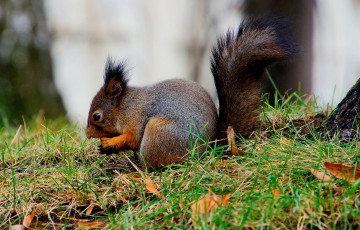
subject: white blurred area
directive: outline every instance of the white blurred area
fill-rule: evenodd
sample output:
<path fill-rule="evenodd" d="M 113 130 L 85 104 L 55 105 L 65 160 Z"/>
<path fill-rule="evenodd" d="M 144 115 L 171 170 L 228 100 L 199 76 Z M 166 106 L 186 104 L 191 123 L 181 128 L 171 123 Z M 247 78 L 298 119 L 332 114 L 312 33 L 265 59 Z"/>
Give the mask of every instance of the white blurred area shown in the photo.
<path fill-rule="evenodd" d="M 217 34 L 224 32 L 229 27 L 237 27 L 240 21 L 240 16 L 234 6 L 238 1 L 226 1 L 225 4 L 215 0 L 210 1 L 202 0 L 198 1 L 186 0 L 173 1 L 163 0 L 148 1 L 144 0 L 106 0 L 102 1 L 92 0 L 49 0 L 44 1 L 49 30 L 52 35 L 51 53 L 53 60 L 55 83 L 62 97 L 67 114 L 71 120 L 82 123 L 86 121 L 91 101 L 93 97 L 102 85 L 105 60 L 109 55 L 119 60 L 126 60 L 131 71 L 130 85 L 141 86 L 150 84 L 170 78 L 184 78 L 191 79 L 194 71 L 200 71 L 201 76 L 198 80 L 210 91 L 215 93 L 210 71 L 209 58 L 211 45 L 215 43 Z M 191 66 L 200 59 L 201 67 Z M 200 49 L 194 44 L 201 44 Z"/>
<path fill-rule="evenodd" d="M 356 0 L 316 0 L 317 8 L 314 13 L 315 19 L 313 35 L 313 58 L 312 81 L 311 89 L 313 94 L 315 94 L 319 103 L 323 105 L 330 104 L 336 106 L 360 76 L 360 1 Z"/>
<path fill-rule="evenodd" d="M 51 51 L 56 85 L 63 99 L 64 104 L 70 119 L 77 122 L 85 123 L 92 98 L 102 85 L 103 81 L 103 71 L 106 58 L 111 56 L 119 60 L 126 59 L 131 70 L 130 85 L 140 86 L 154 83 L 168 78 L 185 78 L 199 81 L 211 94 L 215 95 L 209 60 L 211 47 L 215 44 L 218 35 L 225 32 L 229 28 L 236 28 L 242 19 L 238 0 L 219 1 L 215 0 L 180 0 L 176 1 L 160 0 L 105 0 L 101 1 L 91 0 L 44 0 L 48 26 L 52 36 L 52 42 Z M 360 5 L 358 0 L 316 0 L 317 7 L 314 11 L 314 28 L 313 57 L 308 57 L 313 59 L 311 93 L 315 94 L 323 105 L 328 103 L 336 105 L 360 76 Z"/>

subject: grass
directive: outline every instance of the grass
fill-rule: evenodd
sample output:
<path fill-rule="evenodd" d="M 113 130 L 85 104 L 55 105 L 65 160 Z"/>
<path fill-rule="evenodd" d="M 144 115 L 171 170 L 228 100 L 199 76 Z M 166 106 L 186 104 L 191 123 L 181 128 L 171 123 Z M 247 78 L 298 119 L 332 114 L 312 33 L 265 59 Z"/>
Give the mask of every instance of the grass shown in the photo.
<path fill-rule="evenodd" d="M 314 177 L 308 169 L 313 168 L 325 171 L 323 163 L 327 161 L 354 165 L 359 162 L 359 146 L 356 140 L 350 143 L 340 143 L 334 140 L 320 139 L 310 127 L 309 131 L 315 138 L 304 140 L 300 127 L 292 120 L 308 118 L 321 110 L 315 106 L 311 100 L 301 98 L 297 92 L 290 95 L 280 96 L 274 106 L 266 102 L 261 112 L 265 127 L 250 139 L 239 141 L 238 146 L 247 154 L 243 156 L 232 156 L 227 154 L 226 147 L 215 146 L 207 152 L 200 153 L 193 149 L 192 155 L 199 155 L 203 157 L 189 157 L 183 164 L 174 166 L 167 170 L 149 174 L 145 173 L 145 177 L 150 177 L 163 194 L 160 198 L 146 190 L 143 178 L 133 178 L 127 173 L 136 172 L 123 154 L 104 156 L 97 153 L 98 140 L 86 140 L 84 129 L 68 123 L 63 119 L 51 121 L 35 120 L 24 125 L 23 131 L 16 135 L 18 128 L 7 125 L 0 128 L 0 229 L 5 229 L 12 225 L 21 224 L 24 218 L 35 208 L 35 217 L 31 225 L 40 229 L 102 228 L 113 229 L 156 229 L 163 228 L 186 229 L 296 229 L 359 229 L 360 213 L 359 183 L 352 184 L 342 180 L 334 179 L 329 183 L 322 182 Z M 190 206 L 208 192 L 208 188 L 218 195 L 231 194 L 228 206 L 219 208 L 197 220 L 192 220 Z M 92 213 L 85 214 L 90 205 L 93 207 Z M 132 160 L 132 152 L 126 153 Z"/>

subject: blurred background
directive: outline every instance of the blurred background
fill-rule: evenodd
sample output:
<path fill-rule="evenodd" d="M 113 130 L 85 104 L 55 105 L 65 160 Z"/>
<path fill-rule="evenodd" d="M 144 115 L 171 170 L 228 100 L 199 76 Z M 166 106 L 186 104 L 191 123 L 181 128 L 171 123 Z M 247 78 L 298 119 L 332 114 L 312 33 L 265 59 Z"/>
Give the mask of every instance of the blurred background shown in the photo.
<path fill-rule="evenodd" d="M 72 121 L 85 125 L 90 102 L 97 91 L 102 85 L 104 64 L 107 56 L 111 56 L 119 60 L 126 59 L 131 70 L 130 85 L 141 86 L 154 83 L 169 78 L 185 78 L 200 82 L 216 99 L 216 95 L 210 70 L 209 60 L 211 47 L 216 43 L 217 36 L 223 33 L 229 28 L 236 28 L 244 16 L 258 16 L 275 15 L 288 17 L 293 21 L 292 28 L 294 36 L 300 45 L 300 54 L 291 62 L 270 67 L 270 73 L 281 91 L 297 90 L 300 82 L 303 94 L 314 94 L 321 105 L 336 105 L 360 76 L 360 0 L 222 0 L 180 0 L 176 1 L 160 0 L 105 0 L 101 1 L 91 0 L 32 0 L 28 1 L 16 0 L 0 1 L 0 126 L 5 123 L 16 124 L 44 113 L 47 119 L 65 115 Z"/>

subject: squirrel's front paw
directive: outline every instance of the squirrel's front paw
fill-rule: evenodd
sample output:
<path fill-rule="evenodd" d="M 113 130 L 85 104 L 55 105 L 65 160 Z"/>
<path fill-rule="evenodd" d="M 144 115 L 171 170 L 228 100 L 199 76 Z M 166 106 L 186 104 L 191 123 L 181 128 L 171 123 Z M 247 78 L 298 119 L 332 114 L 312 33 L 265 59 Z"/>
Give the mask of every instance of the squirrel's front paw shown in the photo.
<path fill-rule="evenodd" d="M 98 146 L 99 153 L 109 155 L 119 152 L 114 148 L 116 147 L 107 147 L 105 148 L 101 145 Z"/>
<path fill-rule="evenodd" d="M 102 147 L 105 149 L 106 148 L 116 148 L 117 143 L 117 139 L 116 137 L 112 138 L 110 138 L 102 137 L 104 138 L 100 138 Z"/>
<path fill-rule="evenodd" d="M 116 146 L 113 140 L 113 138 L 108 138 L 102 137 L 104 138 L 100 138 L 101 142 L 101 146 L 100 144 L 99 149 L 100 153 L 110 155 L 117 152 Z"/>

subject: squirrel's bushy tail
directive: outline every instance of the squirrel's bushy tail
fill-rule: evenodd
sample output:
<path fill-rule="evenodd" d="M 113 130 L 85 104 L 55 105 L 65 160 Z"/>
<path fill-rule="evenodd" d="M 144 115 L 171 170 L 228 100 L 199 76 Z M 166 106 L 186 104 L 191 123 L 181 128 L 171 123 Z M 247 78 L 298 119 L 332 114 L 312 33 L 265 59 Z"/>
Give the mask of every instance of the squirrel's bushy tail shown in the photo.
<path fill-rule="evenodd" d="M 297 47 L 288 31 L 289 23 L 284 19 L 247 19 L 240 25 L 236 35 L 233 31 L 228 31 L 225 37 L 219 37 L 217 46 L 212 50 L 211 69 L 215 83 L 219 100 L 219 118 L 217 126 L 217 138 L 220 139 L 226 138 L 226 131 L 228 126 L 231 125 L 236 133 L 247 137 L 260 125 L 259 116 L 259 111 L 261 91 L 261 77 L 266 67 L 274 62 L 287 59 L 297 52 Z"/>

